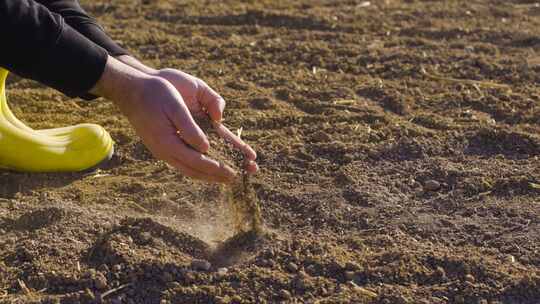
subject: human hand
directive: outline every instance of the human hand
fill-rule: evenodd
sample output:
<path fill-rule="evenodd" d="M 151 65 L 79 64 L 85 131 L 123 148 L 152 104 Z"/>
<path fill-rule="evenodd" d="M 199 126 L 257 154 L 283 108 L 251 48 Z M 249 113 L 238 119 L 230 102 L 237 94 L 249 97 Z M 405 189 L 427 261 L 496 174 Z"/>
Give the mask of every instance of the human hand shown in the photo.
<path fill-rule="evenodd" d="M 131 100 L 128 107 L 122 110 L 144 143 L 156 158 L 164 160 L 187 176 L 207 181 L 224 183 L 231 182 L 236 173 L 231 168 L 204 155 L 209 150 L 209 143 L 203 131 L 197 126 L 181 96 L 169 82 L 159 78 L 150 78 L 142 84 L 142 92 L 135 98 Z"/>
<path fill-rule="evenodd" d="M 121 111 L 128 119 L 146 146 L 155 157 L 165 161 L 187 176 L 207 181 L 228 183 L 232 181 L 236 173 L 229 167 L 214 160 L 205 155 L 209 147 L 208 140 L 202 130 L 197 126 L 181 96 L 172 84 L 162 78 L 150 76 L 109 57 L 103 74 L 93 89 L 91 93 L 110 99 L 118 105 Z"/>
<path fill-rule="evenodd" d="M 245 158 L 245 169 L 247 173 L 252 174 L 258 171 L 258 167 L 255 161 L 256 157 L 255 151 L 247 144 L 222 124 L 223 114 L 225 103 L 224 99 L 202 80 L 179 70 L 173 69 L 161 69 L 153 74 L 167 80 L 175 87 L 182 96 L 185 103 L 192 115 L 202 117 L 208 115 L 213 122 L 213 125 L 217 132 L 223 139 L 232 144 L 244 154 Z"/>

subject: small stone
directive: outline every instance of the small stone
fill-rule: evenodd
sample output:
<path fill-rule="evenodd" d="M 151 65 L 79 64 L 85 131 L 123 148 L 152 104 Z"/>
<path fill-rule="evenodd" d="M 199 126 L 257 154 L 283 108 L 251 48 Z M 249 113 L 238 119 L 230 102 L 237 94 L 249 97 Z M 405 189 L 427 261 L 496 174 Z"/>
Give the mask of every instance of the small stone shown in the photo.
<path fill-rule="evenodd" d="M 317 273 L 317 269 L 315 265 L 311 264 L 312 265 L 309 265 L 305 268 L 306 272 L 313 276 L 315 276 Z"/>
<path fill-rule="evenodd" d="M 140 240 L 142 244 L 147 244 L 151 243 L 152 239 L 152 238 L 151 234 L 147 232 L 144 232 L 140 234 Z"/>
<path fill-rule="evenodd" d="M 281 289 L 279 292 L 279 296 L 283 299 L 287 300 L 291 298 L 292 296 L 290 292 L 284 289 Z"/>
<path fill-rule="evenodd" d="M 510 263 L 515 263 L 516 261 L 515 257 L 512 255 L 507 255 L 506 257 L 506 261 Z"/>
<path fill-rule="evenodd" d="M 309 277 L 309 276 L 306 272 L 302 271 L 299 271 L 297 275 L 298 278 L 303 279 L 308 279 Z"/>
<path fill-rule="evenodd" d="M 227 274 L 228 270 L 227 268 L 223 267 L 219 268 L 218 268 L 217 272 L 219 273 L 217 274 L 223 275 Z"/>
<path fill-rule="evenodd" d="M 435 191 L 439 190 L 441 186 L 439 182 L 435 180 L 429 180 L 425 182 L 424 186 L 424 190 L 429 191 Z"/>
<path fill-rule="evenodd" d="M 256 98 L 251 100 L 250 103 L 252 107 L 256 109 L 265 110 L 274 108 L 274 103 L 270 98 L 266 97 L 261 97 L 263 98 Z"/>
<path fill-rule="evenodd" d="M 106 289 L 108 286 L 106 277 L 102 274 L 98 272 L 95 277 L 94 280 L 94 284 L 97 289 L 100 290 Z"/>
<path fill-rule="evenodd" d="M 291 272 L 296 272 L 298 271 L 298 267 L 295 263 L 291 262 L 287 264 L 287 270 Z"/>
<path fill-rule="evenodd" d="M 467 282 L 474 283 L 476 280 L 474 276 L 470 274 L 466 274 L 468 275 L 465 275 L 465 279 Z"/>
<path fill-rule="evenodd" d="M 120 272 L 122 269 L 122 265 L 120 264 L 115 264 L 113 267 L 113 271 L 116 272 Z"/>
<path fill-rule="evenodd" d="M 191 266 L 194 270 L 203 271 L 207 271 L 211 269 L 211 263 L 205 260 L 198 260 L 196 259 L 191 262 Z"/>

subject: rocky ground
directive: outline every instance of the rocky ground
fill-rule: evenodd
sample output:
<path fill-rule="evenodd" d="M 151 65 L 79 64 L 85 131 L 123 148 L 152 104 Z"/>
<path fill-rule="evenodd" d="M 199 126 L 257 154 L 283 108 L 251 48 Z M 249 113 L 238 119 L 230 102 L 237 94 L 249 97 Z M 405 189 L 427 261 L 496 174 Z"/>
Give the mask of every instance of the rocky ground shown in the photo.
<path fill-rule="evenodd" d="M 85 122 L 102 124 L 117 142 L 117 155 L 99 171 L 68 174 L 26 174 L 0 171 L 0 303 L 479 303 L 540 303 L 540 59 L 540 7 L 532 1 L 407 1 L 309 0 L 287 1 L 102 0 L 82 2 L 83 6 L 102 23 L 110 34 L 134 55 L 157 67 L 176 67 L 203 78 L 227 99 L 226 124 L 233 129 L 243 128 L 243 138 L 257 150 L 261 171 L 251 182 L 261 208 L 265 234 L 235 236 L 226 188 L 191 181 L 152 157 L 111 102 L 73 100 L 33 82 L 10 77 L 7 97 L 16 115 L 36 129 Z"/>

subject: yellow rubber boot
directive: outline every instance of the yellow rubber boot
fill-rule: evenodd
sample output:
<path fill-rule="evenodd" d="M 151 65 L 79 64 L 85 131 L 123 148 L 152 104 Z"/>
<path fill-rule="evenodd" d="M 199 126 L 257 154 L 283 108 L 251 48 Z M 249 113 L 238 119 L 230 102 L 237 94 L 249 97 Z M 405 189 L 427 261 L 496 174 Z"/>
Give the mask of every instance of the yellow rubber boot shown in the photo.
<path fill-rule="evenodd" d="M 10 110 L 7 103 L 5 92 L 5 82 L 8 72 L 0 67 L 0 168 L 28 172 L 46 172 L 79 171 L 88 169 L 111 157 L 114 151 L 112 138 L 101 126 L 93 124 L 84 124 L 68 127 L 43 130 L 33 130 L 17 119 Z"/>

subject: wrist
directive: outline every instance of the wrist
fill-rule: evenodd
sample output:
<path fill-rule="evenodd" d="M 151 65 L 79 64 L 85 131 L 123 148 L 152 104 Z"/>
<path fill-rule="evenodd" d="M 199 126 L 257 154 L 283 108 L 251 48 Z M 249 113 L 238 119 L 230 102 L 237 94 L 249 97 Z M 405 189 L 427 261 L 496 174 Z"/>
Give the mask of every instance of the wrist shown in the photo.
<path fill-rule="evenodd" d="M 160 71 L 145 65 L 138 60 L 131 56 L 127 55 L 121 55 L 117 57 L 116 58 L 116 59 L 125 64 L 142 72 L 151 76 L 158 76 L 159 72 Z"/>
<path fill-rule="evenodd" d="M 95 95 L 101 96 L 110 100 L 118 106 L 123 113 L 129 108 L 128 103 L 136 97 L 144 86 L 144 83 L 150 76 L 123 63 L 113 57 L 109 56 L 103 73 L 94 87 L 90 92 Z"/>

